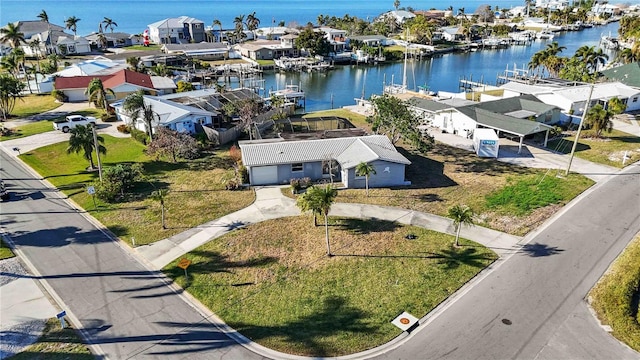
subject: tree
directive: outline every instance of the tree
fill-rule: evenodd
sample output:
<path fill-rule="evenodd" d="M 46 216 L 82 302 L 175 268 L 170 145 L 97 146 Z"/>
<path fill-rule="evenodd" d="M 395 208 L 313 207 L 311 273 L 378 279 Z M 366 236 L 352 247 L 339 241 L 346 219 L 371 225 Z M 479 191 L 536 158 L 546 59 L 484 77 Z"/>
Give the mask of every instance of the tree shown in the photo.
<path fill-rule="evenodd" d="M 252 127 L 254 118 L 260 113 L 262 106 L 257 100 L 252 98 L 253 99 L 246 99 L 235 102 L 235 110 L 240 119 L 249 135 L 250 140 L 254 139 L 253 138 L 253 131 Z"/>
<path fill-rule="evenodd" d="M 212 27 L 217 26 L 219 26 L 219 32 L 217 41 L 220 42 L 222 42 L 222 31 L 223 33 L 222 25 L 221 21 L 217 19 L 214 19 L 212 23 Z"/>
<path fill-rule="evenodd" d="M 0 74 L 0 112 L 2 116 L 2 121 L 6 121 L 10 115 L 14 108 L 16 103 L 17 99 L 21 98 L 21 93 L 24 87 L 24 84 L 14 77 L 8 74 Z"/>
<path fill-rule="evenodd" d="M 260 23 L 260 21 L 256 16 L 255 10 L 254 12 L 253 12 L 247 16 L 246 21 L 245 23 L 248 30 L 253 31 L 257 29 Z"/>
<path fill-rule="evenodd" d="M 420 124 L 420 120 L 414 112 L 410 109 L 410 104 L 396 97 L 384 93 L 382 96 L 376 96 L 371 99 L 374 109 L 374 114 L 367 118 L 367 122 L 371 123 L 373 132 L 377 134 L 384 134 L 388 136 L 393 144 L 402 139 L 412 145 L 420 152 L 424 153 L 428 151 L 433 147 L 434 141 L 433 137 L 429 134 L 424 135 L 416 128 Z"/>
<path fill-rule="evenodd" d="M 93 78 L 90 82 L 85 92 L 88 96 L 88 100 L 96 105 L 97 109 L 98 108 L 104 109 L 106 112 L 109 108 L 108 95 L 111 95 L 115 97 L 115 93 L 112 89 L 108 88 L 105 89 L 102 82 L 99 78 Z"/>
<path fill-rule="evenodd" d="M 31 40 L 28 44 L 34 54 L 35 54 L 37 60 L 41 58 L 41 49 L 40 47 L 42 43 L 38 38 Z"/>
<path fill-rule="evenodd" d="M 159 121 L 159 116 L 153 109 L 151 104 L 146 105 L 144 101 L 144 93 L 142 89 L 136 92 L 127 96 L 123 102 L 123 108 L 128 114 L 131 120 L 135 123 L 140 118 L 145 124 L 147 132 L 151 141 L 153 141 L 153 121 Z"/>
<path fill-rule="evenodd" d="M 104 17 L 104 19 L 101 23 L 105 25 L 105 29 L 108 28 L 110 29 L 111 33 L 113 33 L 113 28 L 118 26 L 118 24 L 111 19 L 107 17 Z"/>
<path fill-rule="evenodd" d="M 355 171 L 357 176 L 365 176 L 366 195 L 368 198 L 369 194 L 369 177 L 376 174 L 376 170 L 374 166 L 371 164 L 365 162 L 361 162 L 356 166 Z"/>
<path fill-rule="evenodd" d="M 398 9 L 400 5 L 400 1 L 398 0 L 394 0 L 393 7 L 394 5 L 395 10 L 399 10 Z"/>
<path fill-rule="evenodd" d="M 324 216 L 325 226 L 325 237 L 327 249 L 327 255 L 332 257 L 329 238 L 328 215 L 331 207 L 337 196 L 337 190 L 329 185 L 330 186 L 322 187 L 312 186 L 306 190 L 304 194 L 298 197 L 296 204 L 303 212 L 310 211 L 316 214 L 320 214 Z"/>
<path fill-rule="evenodd" d="M 120 197 L 124 197 L 125 191 L 132 189 L 135 185 L 135 182 L 142 180 L 144 178 L 143 173 L 143 165 L 139 163 L 128 164 L 130 163 L 122 163 L 114 166 L 108 167 L 104 170 L 103 181 L 93 184 L 96 188 L 96 195 L 102 200 L 109 202 L 114 202 Z"/>
<path fill-rule="evenodd" d="M 177 86 L 177 91 L 178 93 L 182 92 L 193 91 L 194 89 L 194 87 L 192 83 L 184 81 L 180 80 L 182 81 L 178 81 Z"/>
<path fill-rule="evenodd" d="M 165 216 L 165 198 L 168 194 L 168 190 L 164 189 L 160 189 L 152 192 L 150 198 L 155 201 L 159 202 L 161 206 L 161 219 L 162 229 L 166 229 Z"/>
<path fill-rule="evenodd" d="M 306 27 L 299 35 L 295 40 L 295 44 L 296 48 L 306 50 L 309 54 L 313 56 L 318 55 L 328 55 L 330 51 L 330 45 L 328 41 L 325 37 L 325 33 L 320 31 L 316 32 L 312 27 Z"/>
<path fill-rule="evenodd" d="M 146 151 L 150 156 L 161 157 L 169 157 L 173 162 L 177 162 L 178 158 L 187 159 L 194 159 L 199 155 L 198 146 L 196 140 L 188 134 L 174 131 L 163 126 L 157 126 L 155 133 L 155 137 L 152 142 L 148 145 Z"/>
<path fill-rule="evenodd" d="M 71 16 L 65 20 L 65 27 L 70 30 L 74 33 L 74 36 L 77 36 L 77 24 L 81 19 L 78 18 L 74 16 Z"/>
<path fill-rule="evenodd" d="M 9 23 L 4 27 L 0 29 L 0 42 L 6 44 L 10 46 L 14 49 L 18 48 L 21 44 L 26 43 L 24 33 L 20 31 L 20 26 L 15 23 Z"/>
<path fill-rule="evenodd" d="M 99 45 L 100 43 L 100 48 L 106 48 L 108 44 L 108 40 L 105 34 L 101 32 L 100 31 L 97 35 L 97 41 Z"/>
<path fill-rule="evenodd" d="M 136 56 L 132 57 L 128 57 L 126 58 L 126 62 L 129 66 L 129 70 L 138 72 L 138 67 L 140 63 L 140 57 L 134 57 Z"/>
<path fill-rule="evenodd" d="M 609 112 L 613 115 L 621 114 L 622 113 L 626 110 L 627 106 L 620 98 L 616 97 L 614 97 L 609 100 L 607 104 L 607 108 Z"/>
<path fill-rule="evenodd" d="M 586 118 L 586 124 L 590 127 L 595 131 L 595 136 L 600 137 L 603 131 L 611 132 L 613 128 L 613 123 L 611 122 L 611 118 L 612 114 L 608 111 L 600 104 L 597 104 L 588 110 Z"/>
<path fill-rule="evenodd" d="M 237 43 L 241 41 L 245 38 L 246 34 L 244 32 L 244 20 L 245 16 L 243 13 L 242 15 L 236 16 L 234 19 L 234 37 Z"/>
<path fill-rule="evenodd" d="M 106 154 L 107 150 L 101 143 L 104 143 L 104 139 L 100 136 L 96 136 L 98 143 L 94 145 L 93 129 L 92 131 L 91 125 L 87 126 L 79 125 L 69 131 L 71 135 L 68 142 L 67 154 L 82 152 L 84 158 L 90 162 L 90 168 L 93 169 L 95 168 L 92 156 L 92 153 L 96 146 L 98 151 L 102 154 Z"/>
<path fill-rule="evenodd" d="M 44 22 L 49 23 L 49 17 L 46 11 L 43 9 L 37 16 L 40 20 L 40 21 Z"/>
<path fill-rule="evenodd" d="M 453 219 L 454 229 L 456 233 L 455 244 L 456 247 L 459 247 L 459 236 L 462 225 L 473 225 L 473 218 L 474 214 L 472 210 L 468 206 L 464 205 L 456 205 L 448 209 L 448 216 Z"/>

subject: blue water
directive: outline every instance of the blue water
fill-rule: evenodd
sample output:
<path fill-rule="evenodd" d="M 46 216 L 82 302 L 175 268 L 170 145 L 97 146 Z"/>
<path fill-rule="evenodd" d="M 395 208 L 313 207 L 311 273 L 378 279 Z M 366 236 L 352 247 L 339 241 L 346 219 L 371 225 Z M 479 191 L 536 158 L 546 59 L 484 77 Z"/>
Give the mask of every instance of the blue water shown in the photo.
<path fill-rule="evenodd" d="M 385 80 L 388 85 L 393 78 L 396 84 L 402 83 L 403 69 L 403 61 L 375 66 L 350 65 L 338 66 L 333 70 L 326 73 L 264 73 L 266 93 L 271 89 L 281 89 L 288 84 L 301 85 L 307 97 L 306 110 L 311 111 L 333 108 L 355 104 L 354 99 L 361 98 L 364 89 L 364 97 L 368 98 L 373 94 L 381 94 Z M 499 50 L 480 50 L 476 52 L 449 54 L 420 61 L 409 61 L 407 65 L 407 85 L 410 90 L 417 90 L 417 86 L 427 85 L 433 91 L 459 92 L 459 81 L 461 77 L 494 85 L 498 74 L 502 74 L 508 65 L 513 70 L 514 64 L 519 68 L 525 68 L 534 53 L 544 48 L 550 41 L 538 41 L 533 42 L 531 46 L 515 46 Z M 591 28 L 576 32 L 557 33 L 554 41 L 567 48 L 559 55 L 569 57 L 582 45 L 597 46 L 602 34 L 617 34 L 618 23 L 611 23 L 605 26 Z M 616 55 L 610 51 L 609 55 L 612 60 Z"/>
<path fill-rule="evenodd" d="M 380 14 L 393 9 L 393 0 L 351 0 L 347 1 L 315 0 L 196 0 L 185 1 L 177 0 L 144 1 L 140 0 L 60 0 L 56 1 L 46 0 L 0 0 L 0 24 L 21 20 L 37 20 L 37 15 L 44 9 L 49 16 L 50 22 L 63 26 L 66 18 L 74 16 L 80 19 L 77 25 L 77 33 L 82 36 L 98 30 L 99 23 L 106 17 L 110 18 L 118 24 L 115 30 L 134 34 L 143 32 L 147 25 L 168 17 L 189 16 L 197 18 L 209 25 L 216 19 L 220 20 L 225 28 L 233 28 L 233 20 L 236 16 L 249 14 L 255 11 L 263 27 L 283 21 L 288 25 L 294 22 L 302 26 L 309 22 L 315 23 L 319 14 L 341 17 L 347 14 L 363 19 L 371 20 Z M 464 6 L 466 13 L 471 13 L 480 5 L 489 3 L 485 0 L 462 0 L 446 2 L 429 0 L 425 1 L 401 1 L 401 7 L 411 7 L 417 10 L 427 10 L 431 8 L 445 9 L 451 4 L 455 10 Z M 493 0 L 489 4 L 506 8 L 522 5 L 525 1 L 509 0 Z"/>

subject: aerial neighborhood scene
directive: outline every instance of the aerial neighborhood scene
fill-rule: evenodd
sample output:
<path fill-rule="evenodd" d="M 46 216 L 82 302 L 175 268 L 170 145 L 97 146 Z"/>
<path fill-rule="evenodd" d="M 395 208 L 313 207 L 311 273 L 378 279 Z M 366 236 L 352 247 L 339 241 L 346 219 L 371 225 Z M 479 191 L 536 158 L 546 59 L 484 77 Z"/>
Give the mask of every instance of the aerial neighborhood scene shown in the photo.
<path fill-rule="evenodd" d="M 640 359 L 640 3 L 554 0 L 466 0 L 456 3 L 393 1 L 310 2 L 301 0 L 160 2 L 87 0 L 54 3 L 37 0 L 2 0 L 0 12 L 0 359 Z"/>

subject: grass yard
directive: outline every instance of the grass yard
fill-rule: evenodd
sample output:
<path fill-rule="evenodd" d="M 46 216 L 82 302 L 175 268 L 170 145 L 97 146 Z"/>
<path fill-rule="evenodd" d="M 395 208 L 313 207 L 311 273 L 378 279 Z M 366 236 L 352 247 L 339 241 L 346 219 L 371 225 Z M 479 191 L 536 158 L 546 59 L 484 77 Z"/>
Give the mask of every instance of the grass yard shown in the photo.
<path fill-rule="evenodd" d="M 312 216 L 299 216 L 262 222 L 233 232 L 204 245 L 184 256 L 192 261 L 188 281 L 175 261 L 164 269 L 167 274 L 239 332 L 264 346 L 288 353 L 313 356 L 339 356 L 364 350 L 385 343 L 402 332 L 389 322 L 404 310 L 421 318 L 497 258 L 493 252 L 477 244 L 462 240 L 463 248 L 453 248 L 454 237 L 424 229 L 385 221 L 330 218 L 330 232 L 332 251 L 336 255 L 330 258 L 325 255 L 324 226 L 313 227 Z M 410 234 L 417 236 L 413 241 L 404 238 Z"/>
<path fill-rule="evenodd" d="M 41 95 L 37 95 L 27 95 L 16 101 L 15 109 L 11 113 L 12 117 L 17 118 L 23 118 L 35 115 L 55 109 L 62 104 L 55 102 L 55 98 L 47 94 Z"/>
<path fill-rule="evenodd" d="M 562 206 L 591 186 L 594 182 L 583 176 L 574 173 L 563 179 L 555 177 L 557 172 L 516 166 L 500 162 L 494 159 L 480 158 L 471 152 L 438 143 L 434 149 L 425 156 L 408 152 L 401 147 L 397 149 L 413 163 L 406 170 L 406 177 L 413 185 L 406 187 L 369 189 L 370 195 L 366 197 L 364 189 L 349 189 L 340 191 L 336 202 L 363 203 L 400 207 L 445 216 L 449 208 L 457 204 L 465 204 L 471 207 L 477 215 L 476 220 L 480 225 L 521 236 L 534 229 Z M 486 199 L 489 195 L 503 199 L 491 203 Z M 553 190 L 553 197 L 542 197 L 547 195 Z"/>
<path fill-rule="evenodd" d="M 159 51 L 161 50 L 161 46 L 157 44 L 149 44 L 148 46 L 140 45 L 136 45 L 125 47 L 124 49 L 128 51 Z"/>
<path fill-rule="evenodd" d="M 88 348 L 82 342 L 75 330 L 69 327 L 69 323 L 67 321 L 67 328 L 61 329 L 59 320 L 55 318 L 47 320 L 43 333 L 36 343 L 28 347 L 25 350 L 7 359 L 16 360 L 91 360 L 95 359 Z"/>
<path fill-rule="evenodd" d="M 0 136 L 0 141 L 10 140 L 29 136 L 46 132 L 53 131 L 53 122 L 60 120 L 64 117 L 63 116 L 59 116 L 53 119 L 36 121 L 24 124 L 13 129 L 14 130 L 12 134 L 7 136 Z M 88 109 L 72 113 L 87 116 L 91 116 L 95 117 L 99 120 L 102 113 L 100 110 L 92 109 Z"/>
<path fill-rule="evenodd" d="M 371 125 L 366 122 L 366 117 L 362 115 L 355 113 L 345 109 L 335 109 L 331 110 L 327 110 L 314 112 L 305 114 L 302 118 L 325 117 L 329 117 L 334 116 L 348 119 L 354 126 L 366 129 L 370 129 Z"/>
<path fill-rule="evenodd" d="M 146 244 L 160 240 L 243 208 L 252 203 L 255 197 L 253 191 L 226 191 L 220 179 L 229 171 L 231 164 L 227 150 L 218 150 L 215 154 L 197 160 L 174 163 L 150 159 L 143 152 L 144 146 L 130 138 L 115 138 L 104 134 L 107 155 L 101 157 L 103 166 L 107 167 L 124 162 L 143 162 L 145 171 L 146 181 L 139 183 L 124 202 L 109 204 L 96 199 L 97 211 L 90 196 L 86 192 L 86 188 L 91 182 L 99 180 L 97 171 L 87 171 L 88 162 L 82 158 L 82 154 L 66 154 L 67 142 L 47 146 L 19 156 L 23 160 L 82 207 L 123 240 L 130 243 L 134 237 L 137 245 Z M 161 205 L 147 197 L 154 189 L 168 188 L 169 192 L 165 200 L 167 230 L 161 227 Z"/>
<path fill-rule="evenodd" d="M 1 260 L 14 257 L 15 255 L 9 247 L 4 241 L 0 239 L 0 260 Z"/>
<path fill-rule="evenodd" d="M 610 133 L 603 133 L 603 139 L 581 137 L 576 148 L 575 156 L 579 157 L 586 160 L 619 168 L 624 167 L 621 162 L 626 151 L 629 158 L 624 165 L 627 165 L 640 160 L 640 137 L 638 137 L 615 129 Z M 570 153 L 575 139 L 575 131 L 571 136 L 561 139 L 550 141 L 547 148 L 566 154 Z"/>
<path fill-rule="evenodd" d="M 640 236 L 637 236 L 628 246 L 614 263 L 609 270 L 590 292 L 592 300 L 591 305 L 595 310 L 599 318 L 603 323 L 611 326 L 613 330 L 613 335 L 637 351 L 640 351 L 640 310 L 639 306 L 640 294 L 640 250 Z"/>

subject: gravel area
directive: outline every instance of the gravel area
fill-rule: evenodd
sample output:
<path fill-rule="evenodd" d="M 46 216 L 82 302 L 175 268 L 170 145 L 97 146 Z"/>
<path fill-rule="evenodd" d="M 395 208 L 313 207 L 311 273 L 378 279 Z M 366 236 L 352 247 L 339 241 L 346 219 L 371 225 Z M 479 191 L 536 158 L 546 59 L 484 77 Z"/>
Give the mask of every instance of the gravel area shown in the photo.
<path fill-rule="evenodd" d="M 30 320 L 6 328 L 0 324 L 0 359 L 5 359 L 18 353 L 28 346 L 36 342 L 44 330 L 45 320 Z M 0 287 L 18 279 L 22 275 L 29 275 L 29 273 L 24 267 L 17 257 L 1 260 L 0 263 Z"/>

